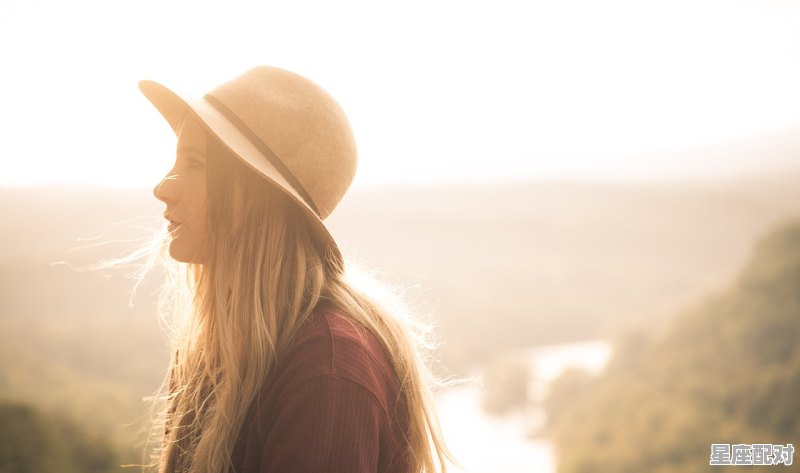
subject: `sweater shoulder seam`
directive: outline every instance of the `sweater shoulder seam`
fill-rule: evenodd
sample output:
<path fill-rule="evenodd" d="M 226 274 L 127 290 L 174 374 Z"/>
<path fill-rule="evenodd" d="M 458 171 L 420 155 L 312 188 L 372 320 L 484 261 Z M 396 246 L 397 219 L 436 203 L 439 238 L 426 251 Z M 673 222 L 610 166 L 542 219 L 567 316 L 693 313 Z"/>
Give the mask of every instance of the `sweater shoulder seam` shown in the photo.
<path fill-rule="evenodd" d="M 371 388 L 356 380 L 351 379 L 347 377 L 341 376 L 336 373 L 332 372 L 330 373 L 322 373 L 314 375 L 298 383 L 295 388 L 299 388 L 314 381 L 321 380 L 324 378 L 333 379 L 341 381 L 357 386 L 368 394 L 372 401 L 376 403 L 380 410 L 383 416 L 387 426 L 391 425 L 390 418 L 386 409 L 383 405 L 378 395 Z"/>

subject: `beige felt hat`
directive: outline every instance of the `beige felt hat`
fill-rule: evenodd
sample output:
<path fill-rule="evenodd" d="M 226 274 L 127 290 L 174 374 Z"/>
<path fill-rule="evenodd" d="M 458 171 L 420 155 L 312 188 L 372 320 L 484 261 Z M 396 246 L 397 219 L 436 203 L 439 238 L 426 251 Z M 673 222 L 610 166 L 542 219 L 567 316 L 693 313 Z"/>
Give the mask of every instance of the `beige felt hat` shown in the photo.
<path fill-rule="evenodd" d="M 256 67 L 212 90 L 200 100 L 179 94 L 153 81 L 140 81 L 139 88 L 177 133 L 185 113 L 190 112 L 235 155 L 295 200 L 307 217 L 316 238 L 341 261 L 342 257 L 338 246 L 323 222 L 344 196 L 355 174 L 357 162 L 355 141 L 348 121 L 341 107 L 318 85 L 294 73 L 274 67 Z"/>

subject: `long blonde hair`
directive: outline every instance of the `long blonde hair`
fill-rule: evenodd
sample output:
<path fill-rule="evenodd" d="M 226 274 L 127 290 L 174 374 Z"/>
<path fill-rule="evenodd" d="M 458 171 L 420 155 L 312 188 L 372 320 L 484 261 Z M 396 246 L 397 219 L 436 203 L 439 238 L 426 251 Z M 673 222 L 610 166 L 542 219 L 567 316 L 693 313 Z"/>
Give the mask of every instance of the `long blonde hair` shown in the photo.
<path fill-rule="evenodd" d="M 155 457 L 160 473 L 185 471 L 212 473 L 229 472 L 231 456 L 248 408 L 301 324 L 321 302 L 329 303 L 377 336 L 390 356 L 408 412 L 408 445 L 412 472 L 447 472 L 446 460 L 455 461 L 443 441 L 433 402 L 432 387 L 440 383 L 426 366 L 425 326 L 388 306 L 347 281 L 344 264 L 314 242 L 306 222 L 291 200 L 229 153 L 216 138 L 208 134 L 207 260 L 201 265 L 179 265 L 183 276 L 168 278 L 164 294 L 174 317 L 174 346 L 169 375 L 162 390 L 160 437 Z"/>

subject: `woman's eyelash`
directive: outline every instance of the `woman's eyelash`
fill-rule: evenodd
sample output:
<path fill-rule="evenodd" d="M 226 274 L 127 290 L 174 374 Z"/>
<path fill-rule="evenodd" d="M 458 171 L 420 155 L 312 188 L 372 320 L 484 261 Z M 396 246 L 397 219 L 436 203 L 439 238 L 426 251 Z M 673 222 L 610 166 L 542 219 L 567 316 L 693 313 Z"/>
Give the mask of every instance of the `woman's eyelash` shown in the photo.
<path fill-rule="evenodd" d="M 204 161 L 201 160 L 196 158 L 186 158 L 186 162 L 188 167 L 192 167 L 193 168 L 197 167 L 201 167 L 205 165 Z"/>

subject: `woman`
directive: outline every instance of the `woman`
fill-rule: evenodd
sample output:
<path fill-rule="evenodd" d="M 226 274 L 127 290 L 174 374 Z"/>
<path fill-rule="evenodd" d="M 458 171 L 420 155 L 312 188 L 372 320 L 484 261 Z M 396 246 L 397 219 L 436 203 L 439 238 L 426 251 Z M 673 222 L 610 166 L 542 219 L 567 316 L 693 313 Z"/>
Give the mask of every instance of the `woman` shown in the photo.
<path fill-rule="evenodd" d="M 446 471 L 445 458 L 450 458 L 438 428 L 429 386 L 434 381 L 420 357 L 409 323 L 346 282 L 344 260 L 323 222 L 344 195 L 357 168 L 355 145 L 345 114 L 327 93 L 305 78 L 278 68 L 258 67 L 216 88 L 200 100 L 185 98 L 154 82 L 142 81 L 139 88 L 170 124 L 178 138 L 175 166 L 153 191 L 166 206 L 165 217 L 169 222 L 169 254 L 186 272 L 187 303 L 175 298 L 174 310 L 185 315 L 177 330 L 166 399 L 163 434 L 157 460 L 160 472 L 421 472 Z"/>

